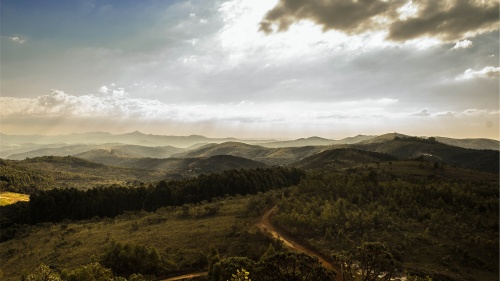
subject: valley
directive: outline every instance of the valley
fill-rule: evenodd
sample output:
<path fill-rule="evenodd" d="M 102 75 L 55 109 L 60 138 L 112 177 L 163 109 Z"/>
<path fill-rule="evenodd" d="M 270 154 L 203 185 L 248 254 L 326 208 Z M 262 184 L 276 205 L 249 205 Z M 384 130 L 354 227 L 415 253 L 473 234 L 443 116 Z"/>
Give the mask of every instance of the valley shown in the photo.
<path fill-rule="evenodd" d="M 248 271 L 252 280 L 268 280 L 268 269 L 277 272 L 285 268 L 275 267 L 282 262 L 300 261 L 303 268 L 323 268 L 317 273 L 324 278 L 346 276 L 360 258 L 374 247 L 387 254 L 391 265 L 383 269 L 394 276 L 426 280 L 426 275 L 435 280 L 498 280 L 498 188 L 499 150 L 492 149 L 495 140 L 457 140 L 437 137 L 424 138 L 393 134 L 377 136 L 358 136 L 341 140 L 311 138 L 292 141 L 213 139 L 196 136 L 178 138 L 146 135 L 137 132 L 124 135 L 94 134 L 94 143 L 75 142 L 74 136 L 34 137 L 31 144 L 14 142 L 24 139 L 18 136 L 2 136 L 3 157 L 0 161 L 0 189 L 2 193 L 0 267 L 4 280 L 15 280 L 36 273 L 45 265 L 64 280 L 70 280 L 85 268 L 98 267 L 114 276 L 131 280 L 173 280 L 177 276 L 207 271 L 209 280 L 227 280 L 241 267 Z M 124 260 L 133 257 L 135 251 L 144 251 L 159 258 L 148 265 Z M 113 260 L 124 259 L 122 264 L 111 263 L 108 257 L 118 249 L 130 252 L 129 256 L 114 256 Z M 181 146 L 173 146 L 184 140 L 189 140 Z"/>

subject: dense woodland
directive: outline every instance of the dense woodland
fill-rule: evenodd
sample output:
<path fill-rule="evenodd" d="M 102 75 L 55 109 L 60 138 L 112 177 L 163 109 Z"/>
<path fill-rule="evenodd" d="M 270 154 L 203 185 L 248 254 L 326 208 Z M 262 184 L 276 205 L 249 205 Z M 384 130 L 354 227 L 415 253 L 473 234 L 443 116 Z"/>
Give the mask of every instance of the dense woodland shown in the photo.
<path fill-rule="evenodd" d="M 75 189 L 60 189 L 42 190 L 32 194 L 29 202 L 19 202 L 15 204 L 0 207 L 1 216 L 2 241 L 11 238 L 14 232 L 9 231 L 9 227 L 15 224 L 34 224 L 44 222 L 58 222 L 64 220 L 76 220 L 89 219 L 95 217 L 114 217 L 128 211 L 137 211 L 141 210 L 152 211 L 165 206 L 179 206 L 191 203 L 198 203 L 202 201 L 224 196 L 252 194 L 290 186 L 298 184 L 305 175 L 303 171 L 293 168 L 275 168 L 244 170 L 231 170 L 218 174 L 202 175 L 196 178 L 177 181 L 161 181 L 155 185 L 132 187 L 111 186 L 104 188 L 96 188 L 84 191 Z M 216 210 L 207 209 L 207 214 L 215 214 Z"/>
<path fill-rule="evenodd" d="M 494 277 L 498 275 L 498 229 L 499 225 L 498 184 L 450 180 L 430 179 L 425 177 L 397 178 L 372 170 L 363 174 L 322 174 L 310 175 L 297 186 L 288 190 L 286 197 L 279 201 L 280 212 L 274 216 L 274 224 L 329 256 L 341 253 L 353 253 L 357 247 L 364 242 L 377 241 L 385 244 L 394 257 L 399 267 L 420 274 L 429 274 L 437 280 L 465 280 L 471 271 L 481 271 L 492 272 Z"/>

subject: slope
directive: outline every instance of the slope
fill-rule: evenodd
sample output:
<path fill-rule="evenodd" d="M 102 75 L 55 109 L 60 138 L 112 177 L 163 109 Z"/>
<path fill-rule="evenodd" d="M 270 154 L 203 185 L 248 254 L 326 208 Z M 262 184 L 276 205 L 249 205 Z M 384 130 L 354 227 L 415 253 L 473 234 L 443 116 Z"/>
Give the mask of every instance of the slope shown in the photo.
<path fill-rule="evenodd" d="M 87 189 L 99 185 L 124 184 L 135 181 L 149 181 L 162 179 L 164 175 L 155 171 L 149 171 L 137 169 L 131 169 L 112 167 L 82 159 L 68 156 L 64 157 L 52 156 L 45 156 L 18 161 L 14 160 L 1 160 L 0 165 L 0 189 L 25 193 L 31 193 L 39 189 L 65 188 L 72 187 L 80 189 Z"/>
<path fill-rule="evenodd" d="M 229 155 L 241 157 L 265 163 L 269 165 L 286 165 L 297 161 L 303 158 L 327 149 L 327 147 L 319 147 L 313 146 L 297 147 L 271 148 L 255 145 L 251 145 L 238 142 L 228 142 L 220 144 L 209 144 L 197 149 L 190 150 L 190 151 L 174 155 L 174 157 L 188 158 L 207 157 L 218 155 Z"/>
<path fill-rule="evenodd" d="M 401 159 L 414 159 L 422 157 L 437 162 L 443 162 L 461 167 L 490 172 L 499 173 L 499 151 L 489 150 L 481 150 L 469 149 L 447 145 L 431 139 L 425 139 L 414 137 L 403 137 L 397 136 L 390 140 L 375 142 L 371 141 L 353 145 L 351 147 L 363 150 L 381 153 L 385 153 Z"/>
<path fill-rule="evenodd" d="M 324 170 L 339 169 L 356 166 L 363 164 L 395 160 L 395 157 L 387 154 L 380 153 L 347 148 L 339 148 L 337 149 L 330 149 L 308 157 L 293 164 L 294 167 L 305 169 Z"/>
<path fill-rule="evenodd" d="M 374 136 L 361 135 L 357 135 L 357 136 L 345 138 L 340 140 L 327 139 L 318 137 L 301 138 L 299 139 L 287 141 L 278 141 L 274 142 L 260 143 L 259 145 L 271 148 L 288 147 L 316 146 L 327 146 L 345 144 L 351 144 L 356 143 L 374 138 Z"/>

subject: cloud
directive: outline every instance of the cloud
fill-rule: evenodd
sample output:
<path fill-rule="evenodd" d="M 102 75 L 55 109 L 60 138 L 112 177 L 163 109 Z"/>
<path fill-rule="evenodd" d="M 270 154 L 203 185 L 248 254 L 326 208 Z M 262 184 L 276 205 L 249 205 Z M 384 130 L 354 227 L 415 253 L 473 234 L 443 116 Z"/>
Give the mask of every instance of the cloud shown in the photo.
<path fill-rule="evenodd" d="M 409 115 L 412 116 L 429 116 L 430 114 L 427 108 L 423 108 L 425 109 L 418 110 L 420 111 L 413 112 Z"/>
<path fill-rule="evenodd" d="M 392 40 L 401 41 L 427 36 L 439 38 L 448 41 L 460 39 L 469 34 L 473 35 L 489 31 L 498 29 L 499 15 L 499 3 L 494 1 L 458 0 L 444 1 L 425 0 L 419 2 L 419 11 L 416 16 L 403 20 L 393 22 L 390 26 L 388 38 Z"/>
<path fill-rule="evenodd" d="M 1 38 L 6 38 L 12 42 L 18 44 L 23 44 L 27 42 L 27 39 L 25 37 L 21 36 L 1 36 Z"/>
<path fill-rule="evenodd" d="M 373 30 L 387 31 L 387 39 L 394 41 L 405 41 L 419 38 L 432 37 L 447 41 L 459 40 L 468 35 L 471 36 L 498 29 L 499 17 L 499 3 L 495 1 L 463 0 L 435 1 L 436 0 L 407 1 L 359 0 L 333 0 L 329 1 L 315 0 L 280 0 L 278 4 L 268 12 L 260 23 L 260 30 L 266 33 L 286 31 L 293 24 L 302 20 L 309 20 L 323 27 L 323 30 L 337 30 L 349 34 L 358 34 Z"/>
<path fill-rule="evenodd" d="M 459 41 L 457 41 L 455 45 L 451 49 L 451 50 L 464 49 L 472 47 L 474 44 L 473 42 L 467 39 Z"/>
<path fill-rule="evenodd" d="M 472 117 L 485 116 L 493 114 L 498 114 L 498 111 L 489 111 L 485 109 L 480 109 L 474 108 L 472 109 L 468 109 L 461 111 L 444 111 L 433 114 L 433 116 L 444 117 Z"/>
<path fill-rule="evenodd" d="M 78 96 L 70 95 L 55 89 L 51 93 L 30 99 L 26 98 L 0 97 L 0 110 L 2 116 L 9 116 L 70 117 L 95 117 L 108 118 L 154 120 L 158 121 L 193 122 L 242 123 L 262 123 L 287 124 L 291 122 L 300 124 L 317 123 L 325 123 L 340 119 L 353 119 L 390 116 L 388 109 L 398 103 L 398 100 L 388 98 L 355 100 L 343 102 L 279 102 L 257 103 L 245 101 L 237 103 L 203 104 L 167 104 L 154 99 L 141 99 L 129 97 L 123 88 L 114 89 L 110 86 L 103 86 L 98 89 L 96 94 Z"/>
<path fill-rule="evenodd" d="M 260 24 L 260 30 L 270 34 L 273 30 L 273 25 L 277 25 L 277 31 L 285 31 L 295 22 L 306 19 L 314 22 L 322 26 L 324 30 L 334 29 L 343 31 L 347 33 L 359 33 L 364 31 L 369 28 L 371 24 L 375 23 L 375 17 L 382 15 L 392 8 L 389 2 L 378 0 L 365 0 L 355 1 L 335 0 L 331 1 L 309 0 L 282 0 L 271 10 L 270 10 Z"/>
<path fill-rule="evenodd" d="M 466 69 L 462 75 L 456 77 L 455 80 L 459 81 L 464 80 L 475 79 L 479 78 L 488 79 L 498 78 L 500 74 L 500 67 L 487 66 L 480 70 Z"/>

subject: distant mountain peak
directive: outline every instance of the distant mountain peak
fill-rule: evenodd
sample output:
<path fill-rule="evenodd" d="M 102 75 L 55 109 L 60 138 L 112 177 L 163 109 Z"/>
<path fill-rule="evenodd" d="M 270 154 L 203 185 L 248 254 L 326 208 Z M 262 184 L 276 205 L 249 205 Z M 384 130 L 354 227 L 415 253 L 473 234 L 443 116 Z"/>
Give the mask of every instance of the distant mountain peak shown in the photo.
<path fill-rule="evenodd" d="M 316 136 L 313 136 L 306 139 L 307 140 L 323 140 L 327 141 L 328 139 Z"/>
<path fill-rule="evenodd" d="M 134 131 L 130 133 L 126 133 L 123 135 L 145 135 L 143 133 L 137 130 Z"/>

